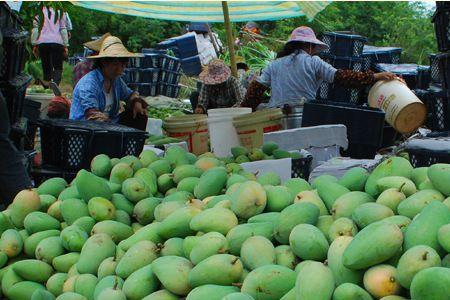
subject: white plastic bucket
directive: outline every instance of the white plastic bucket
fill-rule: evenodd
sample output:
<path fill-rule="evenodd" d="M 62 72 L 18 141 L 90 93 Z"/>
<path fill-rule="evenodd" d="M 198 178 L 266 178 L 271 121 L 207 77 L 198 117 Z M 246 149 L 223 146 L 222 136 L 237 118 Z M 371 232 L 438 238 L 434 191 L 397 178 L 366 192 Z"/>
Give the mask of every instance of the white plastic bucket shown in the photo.
<path fill-rule="evenodd" d="M 234 126 L 233 125 L 233 117 L 244 114 L 247 114 L 252 112 L 251 108 L 221 108 L 219 109 L 212 109 L 208 110 L 208 128 L 210 136 L 210 142 L 211 150 L 217 157 L 225 157 L 231 154 L 231 148 L 241 145 Z"/>
<path fill-rule="evenodd" d="M 389 81 L 379 81 L 370 89 L 368 97 L 370 107 L 379 108 L 385 112 L 385 120 L 400 133 L 411 133 L 421 126 L 425 122 L 426 116 L 426 107 L 408 87 L 402 82 L 398 80 L 393 80 Z"/>

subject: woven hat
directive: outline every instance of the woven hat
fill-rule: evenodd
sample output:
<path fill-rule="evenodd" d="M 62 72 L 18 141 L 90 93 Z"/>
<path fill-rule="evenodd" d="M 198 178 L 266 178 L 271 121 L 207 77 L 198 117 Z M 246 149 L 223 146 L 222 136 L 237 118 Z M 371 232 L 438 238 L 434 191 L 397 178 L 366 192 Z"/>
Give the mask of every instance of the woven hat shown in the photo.
<path fill-rule="evenodd" d="M 204 70 L 200 73 L 199 78 L 201 82 L 207 85 L 215 85 L 220 84 L 226 81 L 230 78 L 231 74 L 231 70 L 223 61 L 218 59 L 213 59 L 207 66 Z"/>
<path fill-rule="evenodd" d="M 99 52 L 102 44 L 107 37 L 111 36 L 110 32 L 106 33 L 99 38 L 95 40 L 84 43 L 83 45 L 87 48 L 96 52 Z"/>
<path fill-rule="evenodd" d="M 318 39 L 317 39 L 315 34 L 313 30 L 310 28 L 306 26 L 300 26 L 292 31 L 290 38 L 288 42 L 301 42 L 310 43 L 316 45 L 315 50 L 315 52 L 320 52 L 328 49 L 330 47 L 329 46 Z"/>
<path fill-rule="evenodd" d="M 121 40 L 117 37 L 113 36 L 108 36 L 103 42 L 98 55 L 91 56 L 87 57 L 92 59 L 103 58 L 108 58 L 106 57 L 115 58 L 124 58 L 143 57 L 143 54 L 130 52 L 126 49 Z"/>

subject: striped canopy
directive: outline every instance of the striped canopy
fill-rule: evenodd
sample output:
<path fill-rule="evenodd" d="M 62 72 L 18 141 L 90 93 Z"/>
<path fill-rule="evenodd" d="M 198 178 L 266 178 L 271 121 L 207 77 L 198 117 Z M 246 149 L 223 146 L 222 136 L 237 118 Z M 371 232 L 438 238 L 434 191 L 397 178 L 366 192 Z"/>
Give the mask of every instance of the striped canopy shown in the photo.
<path fill-rule="evenodd" d="M 90 9 L 113 13 L 122 14 L 147 18 L 192 22 L 224 22 L 224 18 L 223 14 L 221 1 L 204 1 L 200 0 L 198 1 L 72 1 L 72 4 Z M 297 1 L 228 1 L 231 22 L 238 22 L 270 20 L 276 20 L 301 16 L 305 16 L 311 19 L 328 5 L 331 1 L 307 1 L 303 2 Z"/>

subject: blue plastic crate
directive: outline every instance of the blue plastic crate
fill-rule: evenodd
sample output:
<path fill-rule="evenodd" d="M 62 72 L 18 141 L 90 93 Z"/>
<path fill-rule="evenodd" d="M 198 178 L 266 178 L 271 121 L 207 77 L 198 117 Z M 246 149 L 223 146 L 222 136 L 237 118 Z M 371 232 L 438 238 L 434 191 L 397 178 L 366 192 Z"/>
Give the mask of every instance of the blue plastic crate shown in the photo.
<path fill-rule="evenodd" d="M 181 73 L 179 72 L 174 72 L 167 70 L 163 70 L 163 68 L 160 72 L 160 82 L 163 83 L 173 84 L 177 85 L 181 76 Z"/>
<path fill-rule="evenodd" d="M 418 69 L 419 65 L 415 64 L 389 64 L 379 63 L 381 64 L 376 64 L 374 67 L 375 71 L 380 72 L 390 72 L 402 77 L 403 78 L 410 89 L 416 89 L 417 85 L 417 79 Z"/>
<path fill-rule="evenodd" d="M 180 88 L 178 85 L 174 84 L 160 83 L 159 86 L 159 94 L 162 95 L 172 98 L 177 98 L 179 93 Z"/>
<path fill-rule="evenodd" d="M 139 57 L 131 58 L 129 61 L 129 68 L 159 68 L 159 58 L 162 54 L 147 54 L 143 56 L 145 57 Z"/>
<path fill-rule="evenodd" d="M 127 69 L 127 75 L 128 82 L 133 83 L 158 83 L 159 81 L 159 77 L 160 69 L 158 68 L 129 68 L 131 69 Z"/>
<path fill-rule="evenodd" d="M 160 55 L 158 59 L 159 59 L 159 66 L 161 69 L 168 70 L 174 72 L 179 72 L 181 67 L 181 63 L 179 59 L 178 58 L 167 55 Z"/>
<path fill-rule="evenodd" d="M 365 71 L 368 70 L 363 68 L 365 68 L 364 59 L 360 57 L 343 57 L 331 55 L 331 54 L 330 54 L 325 53 L 321 54 L 322 59 L 331 65 L 338 69 L 344 69 L 356 71 Z"/>
<path fill-rule="evenodd" d="M 181 60 L 181 66 L 183 73 L 189 76 L 195 76 L 199 75 L 202 70 L 202 67 L 200 57 L 197 55 L 192 57 L 184 59 Z"/>
<path fill-rule="evenodd" d="M 364 45 L 367 41 L 367 38 L 359 35 L 334 32 L 327 32 L 323 34 L 322 41 L 328 45 L 329 49 L 323 52 L 338 56 L 354 57 L 362 55 Z"/>
<path fill-rule="evenodd" d="M 163 49 L 147 48 L 142 48 L 141 52 L 145 55 L 148 54 L 161 54 L 159 55 L 167 54 L 167 50 Z"/>
<path fill-rule="evenodd" d="M 133 90 L 139 92 L 140 95 L 145 96 L 153 96 L 151 97 L 158 95 L 159 93 L 158 89 L 159 85 L 158 83 L 130 83 L 128 86 Z"/>
<path fill-rule="evenodd" d="M 363 49 L 363 57 L 369 59 L 371 66 L 378 63 L 383 63 L 396 64 L 400 63 L 401 54 L 402 52 L 402 48 L 394 47 L 380 47 L 365 45 Z"/>
<path fill-rule="evenodd" d="M 172 38 L 162 42 L 157 45 L 158 49 L 169 49 L 175 52 L 176 56 L 182 59 L 194 56 L 198 54 L 197 43 L 196 44 L 195 32 L 190 34 L 186 34 L 178 37 Z"/>

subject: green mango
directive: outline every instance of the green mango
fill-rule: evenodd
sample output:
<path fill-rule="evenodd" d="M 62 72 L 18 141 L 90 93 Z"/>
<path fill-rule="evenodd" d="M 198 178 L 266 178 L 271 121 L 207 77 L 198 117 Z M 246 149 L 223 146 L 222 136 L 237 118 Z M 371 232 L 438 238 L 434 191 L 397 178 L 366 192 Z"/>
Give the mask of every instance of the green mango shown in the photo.
<path fill-rule="evenodd" d="M 40 211 L 45 212 L 47 212 L 48 208 L 57 200 L 54 196 L 50 195 L 40 195 Z"/>
<path fill-rule="evenodd" d="M 191 245 L 186 244 L 186 249 L 183 244 L 183 246 L 186 251 L 185 252 L 187 258 L 188 256 L 193 264 L 197 264 L 209 257 L 221 253 L 226 253 L 228 249 L 227 239 L 221 234 L 217 232 L 210 232 L 201 236 L 196 239 L 191 240 Z"/>
<path fill-rule="evenodd" d="M 65 179 L 57 177 L 53 177 L 53 178 L 48 179 L 41 183 L 37 189 L 38 194 L 41 195 L 51 195 L 57 198 L 60 194 L 68 185 Z"/>
<path fill-rule="evenodd" d="M 181 238 L 171 238 L 164 242 L 164 244 L 160 248 L 160 252 L 161 256 L 184 256 L 184 251 L 183 246 L 184 240 Z"/>
<path fill-rule="evenodd" d="M 450 210 L 442 203 L 437 201 L 433 201 L 425 207 L 422 211 L 411 223 L 406 230 L 404 237 L 404 250 L 407 250 L 417 245 L 426 245 L 436 250 L 439 254 L 443 254 L 444 252 L 438 241 L 438 232 L 441 226 L 450 223 Z"/>
<path fill-rule="evenodd" d="M 401 232 L 405 232 L 407 227 L 408 227 L 411 222 L 411 219 L 408 218 L 403 216 L 397 215 L 383 219 L 382 221 L 385 222 L 391 223 L 396 225 L 403 231 Z"/>
<path fill-rule="evenodd" d="M 245 177 L 241 175 L 237 174 L 232 174 L 227 180 L 226 187 L 227 189 L 231 186 L 236 183 L 243 183 L 249 180 Z"/>
<path fill-rule="evenodd" d="M 0 252 L 0 268 L 4 267 L 8 261 L 8 257 L 4 252 Z M 1 281 L 1 275 L 0 277 L 0 283 Z M 0 270 L 1 273 L 1 269 Z"/>
<path fill-rule="evenodd" d="M 168 216 L 180 208 L 185 207 L 185 202 L 181 201 L 171 201 L 167 202 L 163 202 L 156 206 L 154 211 L 154 215 L 155 219 L 157 222 L 161 222 L 165 220 Z"/>
<path fill-rule="evenodd" d="M 10 215 L 9 214 L 10 220 L 15 227 L 19 229 L 22 229 L 24 225 L 24 220 L 26 216 L 30 213 L 34 211 L 38 211 L 40 208 L 40 198 L 38 193 L 33 190 L 29 189 L 27 190 L 23 190 L 18 193 L 15 197 L 12 203 L 9 207 Z"/>
<path fill-rule="evenodd" d="M 238 292 L 240 290 L 236 287 L 232 286 L 225 286 L 215 285 L 207 284 L 209 285 L 205 285 L 198 287 L 194 289 L 187 295 L 186 300 L 200 300 L 204 299 L 213 300 L 220 300 L 225 296 L 232 293 Z"/>
<path fill-rule="evenodd" d="M 157 177 L 154 171 L 148 168 L 143 168 L 139 170 L 134 174 L 134 178 L 138 178 L 142 180 L 148 188 L 149 194 L 154 195 L 158 192 L 157 179 Z"/>
<path fill-rule="evenodd" d="M 138 178 L 127 178 L 122 184 L 122 194 L 130 201 L 134 203 L 136 203 L 143 199 L 144 199 L 151 196 L 149 189 L 149 188 L 142 179 Z"/>
<path fill-rule="evenodd" d="M 247 219 L 263 212 L 266 206 L 267 200 L 266 192 L 265 191 L 261 184 L 253 181 L 250 181 L 243 183 L 230 195 L 231 205 L 231 210 L 240 218 Z"/>
<path fill-rule="evenodd" d="M 389 177 L 384 177 L 377 180 L 377 186 L 380 193 L 390 188 L 396 188 L 408 197 L 412 195 L 417 192 L 417 189 L 414 183 L 409 179 L 404 177 L 398 176 L 387 176 Z"/>
<path fill-rule="evenodd" d="M 316 224 L 320 213 L 318 208 L 313 204 L 305 202 L 306 203 L 296 203 L 289 206 L 284 209 L 281 213 L 279 217 L 278 222 L 274 230 L 274 235 L 278 242 L 282 244 L 287 244 L 289 241 L 289 236 L 292 230 L 296 225 L 305 223 L 310 224 Z"/>
<path fill-rule="evenodd" d="M 279 220 L 280 214 L 282 213 L 278 212 L 270 212 L 266 213 L 263 213 L 252 217 L 247 220 L 248 223 L 254 223 L 269 222 L 273 223 L 274 227 L 275 227 Z"/>
<path fill-rule="evenodd" d="M 285 208 L 293 203 L 294 199 L 290 191 L 287 187 L 281 186 L 273 186 L 267 185 L 269 186 L 264 186 L 267 198 L 266 211 L 271 212 L 281 212 Z"/>
<path fill-rule="evenodd" d="M 107 155 L 103 154 L 99 154 L 93 158 L 90 165 L 91 169 L 91 171 L 94 175 L 105 178 L 109 176 L 111 172 L 112 166 L 110 158 Z"/>
<path fill-rule="evenodd" d="M 336 285 L 341 285 L 347 283 L 358 285 L 362 284 L 364 272 L 359 270 L 353 270 L 348 268 L 343 265 L 343 254 L 346 249 L 353 239 L 353 237 L 347 236 L 343 236 L 341 237 L 337 237 L 331 244 L 328 251 L 327 258 L 328 266 L 332 272 Z"/>
<path fill-rule="evenodd" d="M 218 254 L 209 257 L 199 263 L 190 271 L 188 279 L 189 281 L 189 285 L 193 288 L 208 284 L 227 285 L 231 285 L 239 280 L 243 271 L 243 266 L 238 257 L 227 254 Z"/>
<path fill-rule="evenodd" d="M 331 243 L 332 242 L 337 238 L 343 236 L 350 236 L 352 237 L 356 235 L 358 231 L 357 227 L 353 221 L 354 220 L 352 220 L 348 218 L 340 218 L 336 220 L 335 220 L 331 226 L 330 227 L 327 235 L 326 236 L 330 242 Z"/>
<path fill-rule="evenodd" d="M 406 159 L 402 157 L 390 157 L 381 163 L 373 170 L 371 174 L 367 180 L 365 187 L 366 192 L 373 197 L 375 197 L 379 195 L 381 191 L 378 190 L 377 181 L 381 178 L 391 176 L 399 176 L 403 177 L 410 178 L 413 168 L 410 162 Z"/>
<path fill-rule="evenodd" d="M 38 289 L 34 291 L 32 295 L 31 300 L 55 300 L 55 296 L 51 293 L 48 291 L 40 289 Z"/>
<path fill-rule="evenodd" d="M 327 182 L 338 183 L 338 179 L 334 176 L 325 174 L 326 175 L 321 175 L 315 178 L 312 183 L 311 186 L 313 189 L 317 189 L 318 185 L 323 182 Z"/>
<path fill-rule="evenodd" d="M 428 173 L 428 167 L 421 167 L 417 168 L 414 168 L 411 173 L 411 179 L 418 188 L 420 184 L 428 180 L 429 180 L 427 173 Z"/>
<path fill-rule="evenodd" d="M 276 247 L 275 248 L 276 260 L 276 264 L 282 266 L 286 267 L 293 270 L 297 264 L 298 264 L 299 260 L 295 255 L 289 245 L 281 245 Z"/>
<path fill-rule="evenodd" d="M 320 216 L 327 215 L 329 215 L 328 209 L 326 207 L 324 203 L 318 195 L 316 190 L 312 191 L 303 191 L 297 194 L 294 199 L 294 203 L 308 202 L 313 204 L 317 206 L 318 207 L 320 212 Z"/>
<path fill-rule="evenodd" d="M 222 300 L 254 300 L 254 298 L 247 294 L 239 292 L 235 292 L 237 293 L 233 293 L 229 294 L 222 298 Z"/>
<path fill-rule="evenodd" d="M 163 289 L 150 294 L 142 299 L 143 300 L 178 300 L 179 298 L 175 295 L 168 291 L 164 289 Z M 188 154 L 190 154 L 189 152 Z"/>
<path fill-rule="evenodd" d="M 325 236 L 319 229 L 312 225 L 308 224 L 299 224 L 293 228 L 289 237 L 289 243 L 293 252 L 301 259 L 306 260 L 314 260 L 321 261 L 326 259 L 327 254 L 329 246 L 328 242 Z"/>
<path fill-rule="evenodd" d="M 364 289 L 377 299 L 390 295 L 398 295 L 401 291 L 401 287 L 396 278 L 396 268 L 390 265 L 386 264 L 381 265 L 373 266 L 366 271 L 364 275 Z"/>
<path fill-rule="evenodd" d="M 242 292 L 251 296 L 255 299 L 270 299 L 274 300 L 279 299 L 288 292 L 295 286 L 296 274 L 293 270 L 282 266 L 274 265 L 264 265 L 250 272 L 244 281 L 241 290 Z"/>
<path fill-rule="evenodd" d="M 179 184 L 183 179 L 190 178 L 198 178 L 202 175 L 204 171 L 201 169 L 193 165 L 184 165 L 176 167 L 173 171 L 173 179 L 174 183 Z"/>
<path fill-rule="evenodd" d="M 4 274 L 2 278 L 1 285 L 2 291 L 5 296 L 9 296 L 9 292 L 12 286 L 17 283 L 23 281 L 23 277 L 22 279 L 16 272 L 14 272 L 13 268 L 9 267 Z"/>
<path fill-rule="evenodd" d="M 111 199 L 112 193 L 110 188 L 105 180 L 89 172 L 84 170 L 80 170 L 77 175 L 76 180 L 76 186 L 79 193 L 82 199 L 87 202 L 94 197 L 102 197 L 106 199 Z"/>
<path fill-rule="evenodd" d="M 60 206 L 61 214 L 64 220 L 68 225 L 72 225 L 76 220 L 82 217 L 89 216 L 89 213 L 88 206 L 84 201 L 77 199 L 68 199 L 64 201 L 63 201 Z"/>
<path fill-rule="evenodd" d="M 90 199 L 88 203 L 88 207 L 89 215 L 97 221 L 97 222 L 106 220 L 110 220 L 114 219 L 115 213 L 116 210 L 114 206 L 110 201 L 105 198 L 99 197 L 94 197 Z"/>
<path fill-rule="evenodd" d="M 396 215 L 399 204 L 406 199 L 406 196 L 396 188 L 391 188 L 382 192 L 378 197 L 376 201 L 376 203 L 383 205 L 390 208 Z"/>
<path fill-rule="evenodd" d="M 25 254 L 29 257 L 34 257 L 37 245 L 44 239 L 48 237 L 57 236 L 61 235 L 59 230 L 48 230 L 46 231 L 38 232 L 31 235 L 25 240 L 24 245 L 24 250 Z"/>
<path fill-rule="evenodd" d="M 162 194 L 166 193 L 170 190 L 174 188 L 176 188 L 176 184 L 174 182 L 172 178 L 173 177 L 172 174 L 164 174 L 160 176 L 159 176 L 157 180 L 158 189 Z"/>
<path fill-rule="evenodd" d="M 132 273 L 141 268 L 152 263 L 158 256 L 158 248 L 153 242 L 149 241 L 140 241 L 132 246 L 127 250 L 125 254 L 119 261 L 116 268 L 116 274 L 122 278 L 126 278 L 132 274 Z"/>
<path fill-rule="evenodd" d="M 76 184 L 72 184 L 74 185 L 71 185 L 62 191 L 58 197 L 57 196 L 57 200 L 63 201 L 69 199 L 81 199 L 81 197 L 77 189 Z"/>
<path fill-rule="evenodd" d="M 418 245 L 411 248 L 404 252 L 400 259 L 398 263 L 397 269 L 396 276 L 397 281 L 405 288 L 409 289 L 412 281 L 415 275 L 422 270 L 428 268 L 441 266 L 441 261 L 440 257 L 436 251 L 432 248 L 427 246 L 422 245 Z"/>
<path fill-rule="evenodd" d="M 169 195 L 168 195 L 162 199 L 162 202 L 168 202 L 175 201 L 186 202 L 192 200 L 193 198 L 192 194 L 189 193 L 184 191 L 175 191 L 173 194 Z"/>
<path fill-rule="evenodd" d="M 193 235 L 194 233 L 192 229 L 190 229 L 189 225 L 194 216 L 201 212 L 201 210 L 197 208 L 192 206 L 191 207 L 187 206 L 179 209 L 175 211 L 162 221 L 159 226 L 158 230 L 158 234 L 163 238 L 168 239 L 174 237 L 179 237 L 183 238 L 189 235 Z"/>
<path fill-rule="evenodd" d="M 15 257 L 21 253 L 23 248 L 23 241 L 21 236 L 17 230 L 12 229 L 8 229 L 2 233 L 0 240 L 0 251 L 4 252 L 9 258 Z"/>
<path fill-rule="evenodd" d="M 91 274 L 80 274 L 75 281 L 74 292 L 79 294 L 85 297 L 89 300 L 94 300 L 94 292 L 98 281 L 97 277 Z"/>
<path fill-rule="evenodd" d="M 114 221 L 116 221 L 125 225 L 130 226 L 131 224 L 131 219 L 130 215 L 126 212 L 121 210 L 116 210 L 116 213 Z M 133 232 L 134 234 L 134 231 Z"/>
<path fill-rule="evenodd" d="M 425 189 L 427 190 L 422 190 L 410 196 L 400 203 L 398 207 L 398 214 L 408 217 L 412 219 L 422 211 L 430 202 L 435 201 L 443 202 L 445 197 L 439 192 L 435 190 L 429 190 Z"/>
<path fill-rule="evenodd" d="M 214 231 L 221 233 L 225 235 L 234 227 L 238 225 L 238 220 L 235 214 L 231 210 L 222 208 L 213 208 L 201 212 L 195 215 L 190 222 L 190 228 L 195 231 L 208 232 Z"/>
<path fill-rule="evenodd" d="M 440 229 L 438 231 L 438 239 L 439 243 L 446 252 L 449 252 L 450 246 L 450 225 L 448 224 L 441 226 Z"/>
<path fill-rule="evenodd" d="M 160 223 L 156 222 L 145 226 L 128 238 L 119 243 L 119 247 L 125 251 L 126 251 L 132 246 L 138 242 L 144 240 L 152 241 L 152 242 L 156 244 L 164 242 L 163 241 L 163 239 L 158 234 Z"/>
<path fill-rule="evenodd" d="M 80 254 L 77 252 L 72 252 L 70 253 L 64 254 L 56 257 L 53 259 L 52 264 L 56 271 L 59 272 L 63 273 L 67 273 L 71 267 L 75 264 L 76 264 L 79 259 Z"/>
<path fill-rule="evenodd" d="M 218 195 L 225 186 L 228 179 L 226 169 L 222 167 L 215 167 L 207 170 L 200 176 L 200 180 L 196 187 L 195 186 L 194 193 L 195 197 L 201 200 L 205 198 L 210 196 L 214 196 Z"/>
<path fill-rule="evenodd" d="M 375 265 L 385 261 L 394 256 L 398 252 L 402 245 L 403 241 L 403 233 L 396 225 L 385 222 L 376 222 L 369 225 L 360 231 L 346 248 L 342 256 L 343 265 L 348 268 L 354 270 L 361 270 Z"/>
<path fill-rule="evenodd" d="M 65 292 L 56 298 L 56 300 L 87 300 L 87 298 L 77 293 L 73 292 Z"/>
<path fill-rule="evenodd" d="M 188 294 L 191 289 L 189 285 L 189 279 L 188 281 L 189 274 L 193 267 L 192 263 L 185 258 L 174 256 L 163 256 L 165 257 L 160 257 L 153 261 L 151 266 L 154 273 L 164 288 L 173 293 L 177 295 L 184 296 Z"/>
<path fill-rule="evenodd" d="M 303 267 L 298 274 L 295 285 L 295 291 L 297 299 L 311 300 L 318 299 L 331 299 L 335 286 L 333 275 L 331 270 L 323 264 L 319 262 L 310 262 Z"/>
<path fill-rule="evenodd" d="M 151 197 L 153 198 L 146 198 L 139 201 L 135 206 L 133 211 L 133 215 L 140 224 L 145 225 L 150 224 L 154 219 L 154 211 L 155 209 L 161 202 L 159 198 L 155 198 Z"/>
<path fill-rule="evenodd" d="M 280 159 L 287 158 L 291 157 L 291 153 L 287 151 L 278 149 L 273 151 L 273 157 L 276 159 Z"/>
<path fill-rule="evenodd" d="M 159 158 L 155 152 L 151 150 L 143 150 L 139 156 L 139 160 L 140 160 L 144 168 L 147 168 L 149 164 L 150 164 L 153 162 L 158 160 Z"/>
<path fill-rule="evenodd" d="M 352 218 L 358 226 L 358 227 L 362 229 L 370 224 L 384 219 L 389 217 L 394 216 L 394 212 L 390 208 L 380 204 L 376 203 L 364 203 L 356 208 L 352 214 Z"/>
<path fill-rule="evenodd" d="M 130 215 L 134 214 L 133 213 L 134 208 L 134 204 L 128 200 L 121 194 L 116 193 L 112 195 L 112 199 L 111 201 L 116 209 L 118 210 L 122 210 L 126 212 Z"/>
<path fill-rule="evenodd" d="M 345 172 L 345 174 L 339 179 L 338 183 L 351 191 L 364 191 L 365 186 L 366 182 L 369 177 L 370 173 L 365 169 L 360 167 L 354 167 Z"/>
<path fill-rule="evenodd" d="M 293 178 L 289 179 L 284 182 L 284 186 L 286 186 L 289 190 L 291 192 L 292 196 L 296 196 L 299 193 L 304 191 L 308 191 L 312 189 L 309 183 L 305 180 L 301 178 Z"/>
<path fill-rule="evenodd" d="M 108 288 L 117 288 L 122 289 L 124 282 L 124 281 L 121 277 L 111 275 L 111 276 L 104 277 L 103 279 L 99 280 L 94 290 L 94 299 L 98 299 L 98 297 L 102 291 Z"/>
<path fill-rule="evenodd" d="M 346 300 L 350 299 L 367 300 L 371 300 L 373 299 L 369 293 L 359 286 L 355 284 L 351 283 L 343 283 L 339 285 L 338 285 L 333 294 L 333 300 Z"/>
<path fill-rule="evenodd" d="M 82 274 L 90 273 L 91 274 L 97 274 L 97 271 L 100 264 L 105 258 L 114 256 L 115 254 L 116 246 L 110 236 L 102 233 L 93 235 L 88 239 L 81 250 L 80 257 L 76 265 L 77 270 Z"/>
<path fill-rule="evenodd" d="M 191 253 L 193 248 L 197 245 L 199 240 L 201 236 L 189 236 L 183 239 L 183 255 L 180 256 L 184 257 L 183 256 L 189 259 L 190 257 L 190 253 Z M 219 235 L 221 234 L 215 233 L 208 233 L 204 235 Z"/>
<path fill-rule="evenodd" d="M 161 159 L 151 163 L 148 167 L 151 170 L 156 174 L 156 177 L 158 177 L 164 174 L 167 174 L 172 172 L 172 168 L 169 162 L 165 159 Z"/>
<path fill-rule="evenodd" d="M 71 225 L 62 230 L 60 235 L 61 239 L 62 245 L 66 250 L 75 252 L 79 252 L 88 238 L 88 234 L 77 226 L 75 225 Z"/>
<path fill-rule="evenodd" d="M 450 254 L 448 254 L 443 258 L 442 259 L 441 264 L 442 262 L 442 267 L 450 268 Z"/>
<path fill-rule="evenodd" d="M 63 286 L 68 277 L 66 273 L 55 273 L 50 277 L 46 283 L 46 286 L 47 290 L 57 297 L 61 294 L 63 293 Z"/>
<path fill-rule="evenodd" d="M 416 274 L 413 279 L 410 290 L 411 298 L 415 300 L 435 300 L 448 299 L 448 295 L 450 295 L 450 269 L 441 267 L 431 267 L 423 270 Z"/>
<path fill-rule="evenodd" d="M 60 221 L 60 222 L 64 222 L 61 211 L 61 207 L 62 201 L 57 200 L 56 202 L 55 202 L 48 208 L 47 213 L 48 214 L 53 217 Z"/>
<path fill-rule="evenodd" d="M 333 205 L 332 209 L 330 211 L 336 220 L 337 219 L 343 217 L 351 218 L 352 215 L 355 209 L 364 203 L 373 202 L 375 201 L 372 196 L 366 193 L 362 192 L 354 191 L 356 192 L 351 192 L 343 195 L 337 199 Z"/>
<path fill-rule="evenodd" d="M 15 262 L 12 266 L 14 272 L 25 280 L 27 280 L 41 283 L 45 283 L 50 277 L 53 273 L 53 269 L 52 266 L 42 261 L 31 259 L 26 259 L 28 260 L 23 260 Z"/>
<path fill-rule="evenodd" d="M 196 186 L 197 186 L 200 180 L 199 178 L 195 177 L 188 177 L 183 179 L 178 183 L 177 187 L 177 191 L 185 191 L 190 193 L 193 194 Z"/>
<path fill-rule="evenodd" d="M 33 294 L 36 290 L 45 290 L 45 287 L 41 284 L 35 282 L 29 281 L 22 281 L 15 284 L 10 288 L 8 292 L 8 296 L 10 299 L 19 300 L 26 300 L 31 299 L 31 298 Z"/>
<path fill-rule="evenodd" d="M 47 264 L 51 264 L 54 258 L 63 254 L 64 254 L 64 249 L 62 245 L 62 241 L 60 237 L 58 236 L 52 236 L 44 239 L 40 241 L 36 248 L 35 253 L 35 257 L 39 260 L 49 263 Z"/>
<path fill-rule="evenodd" d="M 129 155 L 120 159 L 120 163 L 121 162 L 128 164 L 132 167 L 134 172 L 135 172 L 140 169 L 144 167 L 143 166 L 139 159 L 137 157 L 130 155 Z"/>
<path fill-rule="evenodd" d="M 280 147 L 274 142 L 265 142 L 262 146 L 261 150 L 265 153 L 263 154 L 270 155 L 274 154 L 272 153 Z"/>
<path fill-rule="evenodd" d="M 109 235 L 115 243 L 118 243 L 128 238 L 134 234 L 134 233 L 131 227 L 122 223 L 116 221 L 108 220 L 106 221 L 102 221 L 94 225 L 91 234 L 95 234 L 104 233 Z"/>
<path fill-rule="evenodd" d="M 238 146 L 234 147 L 233 146 L 230 150 L 234 158 L 236 158 L 242 155 L 247 156 L 248 154 L 248 149 L 244 147 Z"/>
<path fill-rule="evenodd" d="M 8 229 L 12 229 L 13 227 L 13 225 L 10 220 L 5 214 L 0 212 L 0 235 L 5 231 Z"/>
<path fill-rule="evenodd" d="M 114 257 L 109 257 L 105 259 L 100 263 L 97 273 L 98 279 L 99 280 L 111 275 L 115 275 L 115 270 L 117 266 L 117 262 Z"/>
<path fill-rule="evenodd" d="M 273 172 L 267 172 L 258 176 L 257 181 L 257 182 L 263 186 L 268 185 L 274 186 L 278 186 L 281 185 L 281 181 L 280 177 L 277 173 Z"/>
<path fill-rule="evenodd" d="M 261 236 L 265 237 L 270 240 L 273 240 L 273 233 L 274 227 L 273 223 L 269 222 L 263 222 L 261 223 L 257 223 L 241 224 L 237 226 L 230 230 L 226 236 L 228 242 L 229 248 L 230 253 L 234 255 L 239 255 L 241 250 L 242 245 L 249 237 L 256 236 Z"/>
<path fill-rule="evenodd" d="M 254 236 L 247 239 L 242 245 L 240 256 L 245 267 L 250 270 L 253 270 L 261 266 L 265 265 L 276 264 L 276 256 L 275 249 L 271 241 L 264 237 L 260 236 Z"/>
<path fill-rule="evenodd" d="M 282 300 L 296 300 L 295 287 L 292 289 L 281 298 L 279 299 Z"/>
<path fill-rule="evenodd" d="M 319 216 L 319 217 L 315 226 L 323 233 L 328 240 L 331 238 L 328 236 L 329 232 L 329 230 L 334 222 L 335 220 L 332 216 L 328 215 L 324 215 L 326 216 Z"/>
<path fill-rule="evenodd" d="M 110 176 L 109 181 L 113 183 L 121 184 L 127 179 L 132 177 L 134 172 L 133 168 L 128 163 L 120 162 L 113 166 L 113 167 L 110 173 Z"/>
<path fill-rule="evenodd" d="M 175 145 L 173 145 L 168 148 L 165 153 L 164 157 L 169 163 L 175 167 L 183 165 L 188 165 L 189 161 L 186 154 L 187 154 L 186 150 L 179 146 Z"/>
<path fill-rule="evenodd" d="M 78 219 L 74 221 L 72 225 L 76 226 L 84 231 L 89 234 L 91 234 L 90 233 L 92 229 L 95 224 L 95 220 L 92 217 L 88 216 L 83 216 L 85 217 L 78 218 Z"/>
<path fill-rule="evenodd" d="M 138 300 L 142 299 L 146 296 L 154 292 L 158 289 L 159 283 L 157 278 L 152 269 L 151 265 L 147 265 L 137 270 L 130 275 L 125 281 L 122 290 L 126 296 L 130 300 Z"/>
<path fill-rule="evenodd" d="M 317 186 L 317 191 L 320 197 L 323 201 L 328 209 L 331 210 L 336 200 L 343 195 L 350 193 L 350 190 L 340 184 L 327 181 L 319 182 Z"/>
<path fill-rule="evenodd" d="M 446 196 L 450 196 L 450 188 L 448 184 L 448 183 L 450 179 L 450 164 L 445 164 L 440 163 L 430 166 L 428 169 L 427 175 L 432 184 L 435 188 L 437 190 Z"/>

